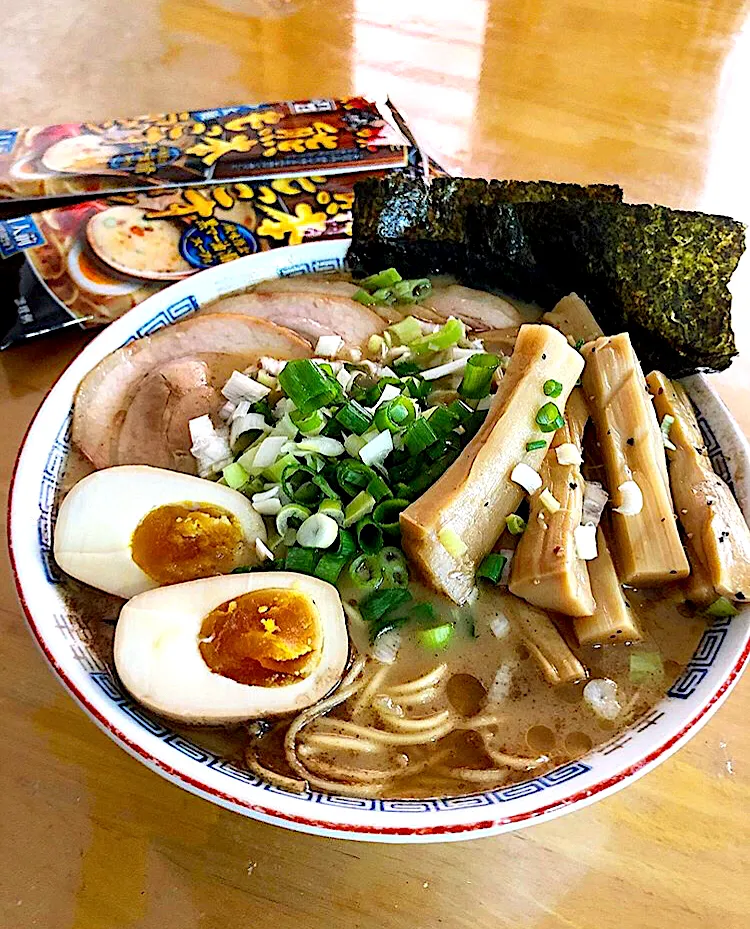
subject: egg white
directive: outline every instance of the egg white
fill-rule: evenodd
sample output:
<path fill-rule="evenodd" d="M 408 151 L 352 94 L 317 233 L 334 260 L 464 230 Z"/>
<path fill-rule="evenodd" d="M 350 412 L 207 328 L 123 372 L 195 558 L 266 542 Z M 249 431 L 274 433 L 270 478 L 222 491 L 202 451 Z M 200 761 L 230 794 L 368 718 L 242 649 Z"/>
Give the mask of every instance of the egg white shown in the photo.
<path fill-rule="evenodd" d="M 339 594 L 334 586 L 318 579 L 289 572 L 259 572 L 202 579 L 152 590 L 134 597 L 122 609 L 115 633 L 114 656 L 116 669 L 125 687 L 138 701 L 159 714 L 177 721 L 218 725 L 235 724 L 252 719 L 300 711 L 318 701 L 340 680 L 347 661 L 349 648 L 347 628 Z M 318 613 L 322 639 L 317 665 L 306 678 L 292 684 L 268 687 L 242 684 L 212 671 L 202 657 L 199 647 L 200 630 L 205 617 L 223 603 L 246 592 L 264 589 L 293 588 L 310 597 Z"/>
<path fill-rule="evenodd" d="M 238 520 L 247 545 L 247 564 L 256 564 L 255 539 L 267 540 L 263 519 L 242 494 L 226 486 L 186 474 L 140 465 L 127 465 L 97 471 L 79 481 L 62 501 L 57 517 L 54 539 L 54 556 L 60 568 L 68 574 L 94 587 L 127 599 L 160 585 L 132 560 L 131 547 L 133 533 L 146 514 L 160 506 L 183 503 L 196 505 L 209 504 L 223 508 Z"/>

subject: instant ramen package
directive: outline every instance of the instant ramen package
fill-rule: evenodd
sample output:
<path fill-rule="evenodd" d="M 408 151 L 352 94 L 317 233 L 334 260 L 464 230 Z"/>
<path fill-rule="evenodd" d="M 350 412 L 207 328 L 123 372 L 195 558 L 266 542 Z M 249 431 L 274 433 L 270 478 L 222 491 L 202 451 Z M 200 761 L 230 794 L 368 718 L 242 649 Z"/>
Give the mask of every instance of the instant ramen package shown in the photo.
<path fill-rule="evenodd" d="M 384 169 L 406 166 L 411 143 L 402 121 L 388 104 L 379 105 L 357 96 L 340 100 L 324 99 L 268 104 L 247 105 L 111 120 L 101 123 L 73 123 L 42 127 L 0 130 L 0 200 L 19 200 L 96 194 L 252 179 L 304 173 Z"/>
<path fill-rule="evenodd" d="M 3 348 L 33 336 L 71 326 L 101 326 L 118 317 L 170 283 L 210 267 L 264 250 L 322 239 L 350 237 L 354 183 L 366 177 L 380 177 L 396 169 L 440 174 L 436 165 L 423 159 L 400 115 L 392 110 L 386 120 L 376 106 L 358 97 L 200 111 L 87 126 L 76 124 L 0 134 L 0 198 L 77 196 L 76 202 L 0 221 L 0 316 Z"/>

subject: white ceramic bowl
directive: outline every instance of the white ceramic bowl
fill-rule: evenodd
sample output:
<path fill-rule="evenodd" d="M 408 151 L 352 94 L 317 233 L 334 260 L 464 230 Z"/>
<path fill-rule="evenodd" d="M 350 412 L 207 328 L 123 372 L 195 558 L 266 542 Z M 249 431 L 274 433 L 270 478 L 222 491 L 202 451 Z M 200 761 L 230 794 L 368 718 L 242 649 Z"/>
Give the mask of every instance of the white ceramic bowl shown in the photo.
<path fill-rule="evenodd" d="M 750 648 L 750 608 L 734 619 L 716 620 L 703 636 L 687 668 L 662 701 L 616 738 L 580 759 L 506 788 L 457 798 L 410 801 L 356 799 L 313 792 L 299 796 L 271 786 L 185 736 L 135 703 L 124 691 L 96 648 L 92 634 L 66 607 L 66 581 L 53 562 L 51 548 L 58 485 L 68 447 L 71 406 L 78 382 L 98 361 L 118 347 L 187 316 L 203 303 L 266 278 L 341 269 L 348 242 L 319 242 L 261 253 L 202 272 L 157 294 L 105 329 L 71 364 L 42 403 L 23 442 L 14 473 L 9 508 L 9 545 L 19 597 L 32 633 L 64 686 L 102 729 L 136 758 L 183 788 L 244 815 L 290 828 L 326 835 L 387 842 L 418 842 L 456 840 L 506 832 L 577 809 L 624 787 L 664 760 L 698 731 L 728 695 L 747 661 Z M 716 472 L 732 483 L 747 514 L 750 503 L 750 449 L 731 416 L 704 377 L 687 379 Z"/>

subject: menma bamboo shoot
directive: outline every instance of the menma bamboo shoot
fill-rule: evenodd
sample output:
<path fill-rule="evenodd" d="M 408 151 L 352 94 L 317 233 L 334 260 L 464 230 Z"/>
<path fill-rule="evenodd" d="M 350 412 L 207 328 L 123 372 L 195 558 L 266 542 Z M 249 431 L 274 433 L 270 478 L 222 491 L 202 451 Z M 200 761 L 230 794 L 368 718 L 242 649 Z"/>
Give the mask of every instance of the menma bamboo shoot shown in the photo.
<path fill-rule="evenodd" d="M 543 486 L 530 497 L 530 511 L 527 528 L 521 537 L 513 559 L 509 586 L 512 593 L 543 609 L 550 609 L 571 616 L 589 616 L 594 612 L 595 606 L 586 562 L 578 556 L 574 532 L 581 525 L 584 483 L 578 463 L 563 464 L 558 461 L 557 451 L 561 446 L 574 447 L 580 456 L 584 429 L 590 415 L 581 391 L 577 388 L 571 394 L 566 406 L 565 425 L 558 429 L 540 470 Z M 545 490 L 560 507 L 552 512 L 545 503 Z"/>
<path fill-rule="evenodd" d="M 706 570 L 717 593 L 727 598 L 741 601 L 750 600 L 750 531 L 739 506 L 726 483 L 714 472 L 690 400 L 681 384 L 671 381 L 659 372 L 652 372 L 647 379 L 660 420 L 668 415 L 673 418 L 668 437 L 674 448 L 667 451 L 672 494 L 679 519 L 700 563 Z"/>
<path fill-rule="evenodd" d="M 593 596 L 597 607 L 591 616 L 574 618 L 573 625 L 575 634 L 580 645 L 603 645 L 618 642 L 628 642 L 639 641 L 642 637 L 634 612 L 624 595 L 610 551 L 606 534 L 601 523 L 597 530 L 597 557 L 587 563 Z"/>
<path fill-rule="evenodd" d="M 610 337 L 603 337 L 586 344 L 582 350 L 586 363 L 583 375 L 583 387 L 601 450 L 613 509 L 612 516 L 616 558 L 623 582 L 642 587 L 657 586 L 689 575 L 689 565 L 680 540 L 672 504 L 662 435 L 640 365 L 627 332 Z M 617 512 L 627 502 L 625 491 L 634 482 L 642 497 L 642 504 L 637 511 Z"/>
<path fill-rule="evenodd" d="M 401 513 L 402 547 L 410 562 L 427 583 L 459 604 L 468 601 L 474 588 L 476 570 L 504 530 L 506 517 L 515 511 L 523 497 L 523 489 L 509 478 L 515 466 L 523 462 L 538 471 L 555 432 L 542 432 L 536 420 L 541 408 L 554 401 L 561 414 L 583 367 L 583 359 L 554 328 L 543 325 L 523 325 L 520 330 L 511 361 L 496 393 L 484 424 L 460 456 L 432 487 Z M 551 380 L 560 383 L 560 392 L 553 401 L 544 394 L 544 383 Z M 526 447 L 530 441 L 542 441 L 541 447 L 531 450 Z M 449 536 L 459 543 L 446 546 L 442 540 Z"/>

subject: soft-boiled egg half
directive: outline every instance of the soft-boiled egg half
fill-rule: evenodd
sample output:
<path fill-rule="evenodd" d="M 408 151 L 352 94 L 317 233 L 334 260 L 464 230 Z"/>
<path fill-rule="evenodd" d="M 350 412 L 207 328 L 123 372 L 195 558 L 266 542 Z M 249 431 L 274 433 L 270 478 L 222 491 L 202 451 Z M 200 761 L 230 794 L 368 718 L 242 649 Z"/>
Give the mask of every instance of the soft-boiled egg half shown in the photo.
<path fill-rule="evenodd" d="M 65 497 L 59 509 L 54 536 L 54 557 L 62 570 L 79 580 L 125 599 L 160 586 L 231 572 L 237 566 L 257 563 L 255 539 L 267 540 L 263 520 L 242 494 L 226 486 L 189 475 L 146 466 L 126 465 L 97 471 L 79 481 Z"/>
<path fill-rule="evenodd" d="M 124 685 L 139 702 L 165 717 L 187 723 L 230 725 L 257 718 L 297 712 L 320 700 L 340 679 L 348 658 L 348 632 L 340 598 L 334 586 L 313 577 L 287 572 L 259 572 L 209 578 L 152 590 L 134 597 L 123 607 L 115 632 L 114 652 L 115 666 Z"/>

